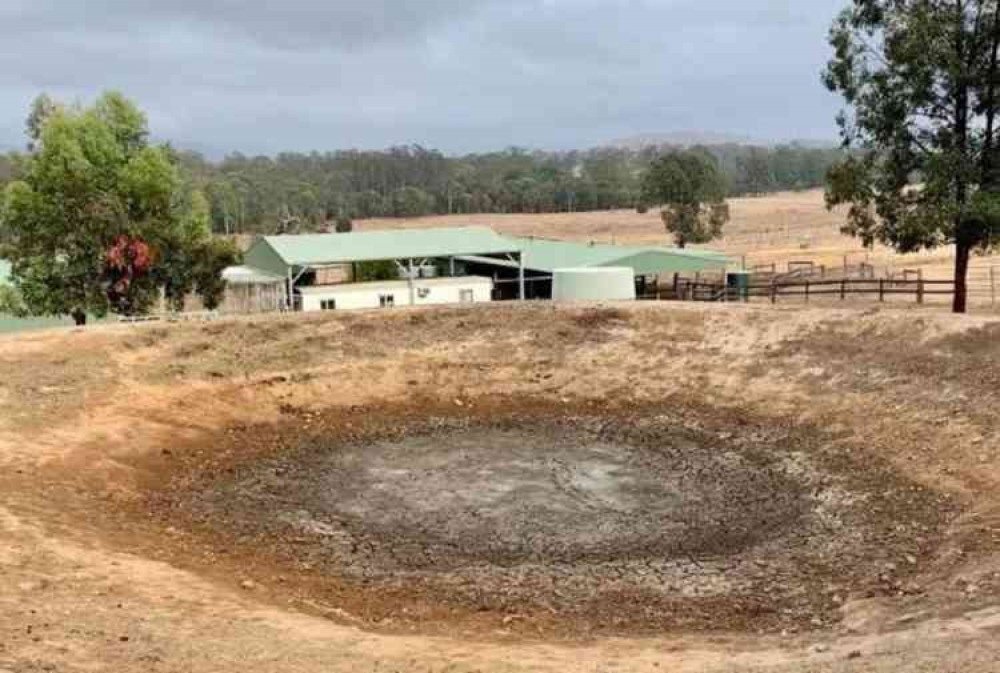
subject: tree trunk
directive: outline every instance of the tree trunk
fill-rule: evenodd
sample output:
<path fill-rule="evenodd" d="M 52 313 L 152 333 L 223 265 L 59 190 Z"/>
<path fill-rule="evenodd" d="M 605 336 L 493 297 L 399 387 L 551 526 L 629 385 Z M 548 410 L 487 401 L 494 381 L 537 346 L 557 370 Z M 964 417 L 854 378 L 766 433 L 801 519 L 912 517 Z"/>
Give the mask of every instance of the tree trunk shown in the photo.
<path fill-rule="evenodd" d="M 967 313 L 967 279 L 971 249 L 968 243 L 959 241 L 956 246 L 956 255 L 955 278 L 953 309 L 954 313 Z"/>
<path fill-rule="evenodd" d="M 71 314 L 71 318 L 72 317 L 76 326 L 86 326 L 87 317 L 86 313 L 80 309 L 74 309 Z"/>

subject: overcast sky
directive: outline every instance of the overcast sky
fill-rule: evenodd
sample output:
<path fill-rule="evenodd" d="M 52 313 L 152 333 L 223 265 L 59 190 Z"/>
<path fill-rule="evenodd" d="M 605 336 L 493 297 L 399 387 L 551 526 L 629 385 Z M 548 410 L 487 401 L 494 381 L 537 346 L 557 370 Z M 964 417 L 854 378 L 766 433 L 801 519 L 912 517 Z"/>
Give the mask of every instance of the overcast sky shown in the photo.
<path fill-rule="evenodd" d="M 181 145 L 216 152 L 272 153 L 283 150 L 382 148 L 395 144 L 418 143 L 452 153 L 496 149 L 512 145 L 545 149 L 583 148 L 638 134 L 699 130 L 765 139 L 836 139 L 834 117 L 841 104 L 820 85 L 819 75 L 830 52 L 825 39 L 832 18 L 848 0 L 0 0 L 0 146 L 23 145 L 23 120 L 32 97 L 44 90 L 60 99 L 89 101 L 102 90 L 117 88 L 148 111 L 155 136 Z"/>

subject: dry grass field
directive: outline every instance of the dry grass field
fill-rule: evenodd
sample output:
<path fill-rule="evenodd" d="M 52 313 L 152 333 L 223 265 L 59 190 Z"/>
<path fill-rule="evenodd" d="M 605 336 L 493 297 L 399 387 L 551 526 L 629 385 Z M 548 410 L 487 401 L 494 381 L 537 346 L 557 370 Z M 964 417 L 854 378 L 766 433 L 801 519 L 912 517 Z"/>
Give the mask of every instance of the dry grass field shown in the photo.
<path fill-rule="evenodd" d="M 718 673 L 917 673 L 1000 671 L 1000 325 L 992 314 L 954 316 L 937 306 L 709 304 L 650 302 L 615 305 L 513 304 L 262 316 L 195 324 L 98 325 L 0 337 L 0 673 L 331 673 L 713 672 Z M 902 259 L 884 250 L 866 251 L 838 233 L 838 216 L 825 212 L 819 192 L 736 201 L 728 236 L 716 246 L 753 264 L 849 260 L 947 274 L 948 251 Z M 665 244 L 657 216 L 620 212 L 582 215 L 464 217 L 363 223 L 361 228 L 486 224 L 513 234 L 648 244 Z"/>
<path fill-rule="evenodd" d="M 567 307 L 537 304 L 258 318 L 179 326 L 103 326 L 0 338 L 0 672 L 9 673 L 108 671 L 199 673 L 624 671 L 878 673 L 1000 670 L 1000 423 L 995 412 L 1000 388 L 1000 324 L 986 317 L 905 311 L 673 304 Z"/>
<path fill-rule="evenodd" d="M 866 251 L 859 240 L 839 233 L 844 217 L 842 211 L 829 212 L 825 207 L 822 189 L 802 192 L 779 193 L 759 198 L 731 199 L 732 221 L 726 226 L 724 238 L 707 246 L 728 253 L 739 264 L 745 259 L 748 266 L 777 264 L 779 271 L 786 269 L 788 262 L 803 261 L 834 267 L 867 261 L 875 266 L 879 275 L 898 273 L 905 269 L 921 269 L 926 279 L 948 279 L 952 277 L 953 249 L 947 248 L 910 255 L 899 255 L 881 246 Z M 521 215 L 462 215 L 419 218 L 410 220 L 382 219 L 359 221 L 358 229 L 409 228 L 473 225 L 485 225 L 507 234 L 581 241 L 614 242 L 624 245 L 671 245 L 657 212 L 613 211 L 604 212 Z M 981 257 L 973 261 L 973 279 L 985 281 L 990 266 L 1000 267 L 1000 262 L 991 257 Z"/>

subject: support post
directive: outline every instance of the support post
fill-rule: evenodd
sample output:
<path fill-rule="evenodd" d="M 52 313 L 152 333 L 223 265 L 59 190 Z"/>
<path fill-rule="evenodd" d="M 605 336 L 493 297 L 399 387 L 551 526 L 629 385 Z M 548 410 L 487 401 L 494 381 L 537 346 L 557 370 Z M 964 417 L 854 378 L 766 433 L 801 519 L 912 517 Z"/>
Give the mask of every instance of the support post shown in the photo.
<path fill-rule="evenodd" d="M 843 302 L 846 298 L 847 280 L 845 279 L 841 281 L 841 286 L 840 297 Z"/>
<path fill-rule="evenodd" d="M 413 278 L 414 274 L 414 266 L 413 259 L 409 259 L 407 262 L 407 282 L 409 297 L 409 306 L 415 306 L 415 291 Z"/>
<path fill-rule="evenodd" d="M 805 282 L 805 302 L 808 303 L 810 299 L 810 284 L 808 279 L 806 279 Z"/>
<path fill-rule="evenodd" d="M 924 304 L 924 282 L 921 276 L 921 278 L 917 280 L 917 304 Z"/>
<path fill-rule="evenodd" d="M 449 258 L 449 269 L 450 277 L 455 277 L 456 274 L 455 269 L 455 259 L 456 258 L 453 257 Z"/>
<path fill-rule="evenodd" d="M 519 285 L 519 301 L 525 301 L 525 278 L 524 255 L 523 251 L 518 253 Z"/>
<path fill-rule="evenodd" d="M 885 297 L 885 279 L 879 279 L 879 301 L 884 303 Z"/>

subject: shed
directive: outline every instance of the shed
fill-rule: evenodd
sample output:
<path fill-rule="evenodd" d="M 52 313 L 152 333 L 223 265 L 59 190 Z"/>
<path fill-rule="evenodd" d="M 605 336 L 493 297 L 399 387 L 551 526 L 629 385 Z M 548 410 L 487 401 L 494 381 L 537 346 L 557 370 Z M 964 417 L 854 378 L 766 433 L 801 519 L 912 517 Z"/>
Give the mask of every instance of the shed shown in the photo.
<path fill-rule="evenodd" d="M 227 283 L 226 294 L 220 309 L 224 313 L 250 314 L 280 311 L 288 305 L 286 293 L 287 284 L 285 278 L 260 269 L 247 266 L 233 266 L 225 269 L 222 273 L 222 277 Z"/>
<path fill-rule="evenodd" d="M 518 270 L 518 277 L 523 277 L 522 258 L 519 240 L 501 236 L 488 227 L 460 227 L 456 228 L 397 230 L 334 234 L 266 236 L 257 240 L 244 256 L 244 263 L 249 267 L 285 278 L 294 292 L 301 292 L 300 281 L 308 274 L 340 266 L 374 261 L 393 261 L 400 267 L 400 276 L 409 279 L 419 276 L 414 270 L 431 260 L 450 260 L 455 275 L 454 260 L 467 256 L 503 262 Z M 409 293 L 414 291 L 412 282 L 407 281 Z"/>
<path fill-rule="evenodd" d="M 550 298 L 552 294 L 552 279 L 556 269 L 575 268 L 619 267 L 632 269 L 635 278 L 681 274 L 705 273 L 713 271 L 724 272 L 730 260 L 724 254 L 712 251 L 669 248 L 622 246 L 606 244 L 569 242 L 537 238 L 514 238 L 522 248 L 528 296 L 536 298 Z M 501 293 L 511 285 L 512 265 L 503 260 L 470 256 L 462 258 L 473 272 L 484 273 L 492 269 Z"/>

